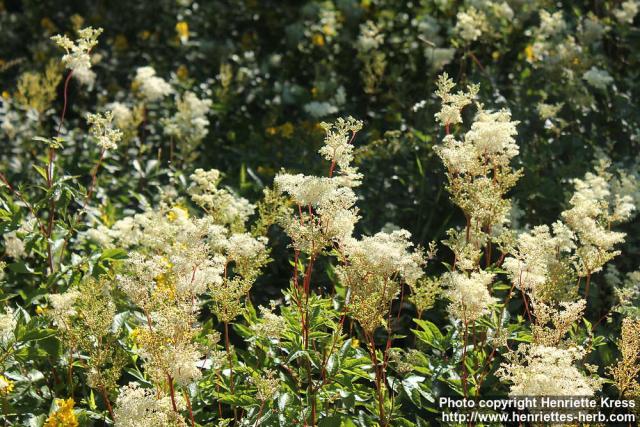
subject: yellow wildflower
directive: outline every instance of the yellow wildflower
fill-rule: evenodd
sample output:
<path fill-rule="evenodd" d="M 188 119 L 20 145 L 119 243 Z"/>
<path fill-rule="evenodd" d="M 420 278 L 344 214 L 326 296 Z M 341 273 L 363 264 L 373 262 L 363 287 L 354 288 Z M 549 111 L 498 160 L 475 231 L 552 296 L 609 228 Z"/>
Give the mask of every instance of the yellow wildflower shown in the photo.
<path fill-rule="evenodd" d="M 175 28 L 178 35 L 182 43 L 186 43 L 188 41 L 189 37 L 189 27 L 188 23 L 184 21 L 181 21 L 176 24 Z"/>
<path fill-rule="evenodd" d="M 45 313 L 46 309 L 43 307 L 39 305 L 38 305 L 35 310 L 36 314 L 39 315 L 43 315 Z"/>
<path fill-rule="evenodd" d="M 336 33 L 335 28 L 332 26 L 328 25 L 325 25 L 322 27 L 322 31 L 325 35 L 330 36 L 334 36 Z"/>
<path fill-rule="evenodd" d="M 525 49 L 525 54 L 528 61 L 532 61 L 536 59 L 535 58 L 533 47 L 532 45 L 528 45 Z"/>
<path fill-rule="evenodd" d="M 281 125 L 279 130 L 281 135 L 285 138 L 291 138 L 294 132 L 294 127 L 291 122 L 287 122 L 282 125 Z"/>
<path fill-rule="evenodd" d="M 49 33 L 53 33 L 57 32 L 57 28 L 56 26 L 50 18 L 47 17 L 43 17 L 40 23 L 41 23 L 42 28 L 43 28 Z"/>
<path fill-rule="evenodd" d="M 125 35 L 123 34 L 119 34 L 115 36 L 114 44 L 114 48 L 119 51 L 123 51 L 128 49 L 129 46 L 128 41 Z"/>
<path fill-rule="evenodd" d="M 492 57 L 494 60 L 498 60 L 500 57 L 500 53 L 499 51 L 495 51 L 492 53 Z"/>
<path fill-rule="evenodd" d="M 277 128 L 275 127 L 269 127 L 265 130 L 268 136 L 273 136 L 277 134 Z"/>
<path fill-rule="evenodd" d="M 317 34 L 317 33 L 312 36 L 312 43 L 317 46 L 324 46 L 325 42 L 324 38 L 322 34 Z"/>
<path fill-rule="evenodd" d="M 357 338 L 353 338 L 351 343 L 351 347 L 355 349 L 359 348 L 360 344 L 360 342 Z"/>
<path fill-rule="evenodd" d="M 5 90 L 5 91 L 2 92 L 2 96 L 3 98 L 8 100 L 10 97 L 10 96 L 9 92 Z"/>
<path fill-rule="evenodd" d="M 177 77 L 182 80 L 184 80 L 188 78 L 189 73 L 187 67 L 184 65 L 180 65 L 177 70 L 176 73 Z"/>
<path fill-rule="evenodd" d="M 80 29 L 85 26 L 84 25 L 85 20 L 81 15 L 77 14 L 75 14 L 71 16 L 70 20 L 74 29 L 76 31 Z"/>
<path fill-rule="evenodd" d="M 77 427 L 79 426 L 77 418 L 74 412 L 74 407 L 75 401 L 71 398 L 67 399 L 58 399 L 56 402 L 58 406 L 57 410 L 49 416 L 44 425 L 44 427 Z"/>
<path fill-rule="evenodd" d="M 3 375 L 0 375 L 0 396 L 5 396 L 9 394 L 13 391 L 14 387 L 14 382 L 9 379 Z"/>

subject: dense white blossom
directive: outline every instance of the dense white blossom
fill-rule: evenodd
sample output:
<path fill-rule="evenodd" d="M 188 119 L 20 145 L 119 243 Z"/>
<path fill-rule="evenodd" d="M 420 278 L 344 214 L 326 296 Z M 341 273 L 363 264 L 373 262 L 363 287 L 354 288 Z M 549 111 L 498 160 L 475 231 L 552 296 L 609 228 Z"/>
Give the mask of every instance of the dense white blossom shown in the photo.
<path fill-rule="evenodd" d="M 583 74 L 583 79 L 588 83 L 595 88 L 605 90 L 612 82 L 613 84 L 613 79 L 610 74 L 606 71 L 598 68 L 593 65 L 588 71 Z"/>
<path fill-rule="evenodd" d="M 473 7 L 470 7 L 466 10 L 458 12 L 456 17 L 457 21 L 455 28 L 455 32 L 465 41 L 470 42 L 477 40 L 482 35 L 483 31 L 487 26 L 487 18 L 484 12 L 480 11 Z"/>
<path fill-rule="evenodd" d="M 13 334 L 17 323 L 16 314 L 11 308 L 5 306 L 4 312 L 0 312 L 0 344 L 5 344 L 13 338 Z"/>
<path fill-rule="evenodd" d="M 101 28 L 95 29 L 89 27 L 78 30 L 78 38 L 74 42 L 65 35 L 56 35 L 51 38 L 57 45 L 64 49 L 67 53 L 61 58 L 67 68 L 85 75 L 90 71 L 91 65 L 91 59 L 89 53 L 93 47 L 97 45 L 97 38 L 103 31 Z"/>
<path fill-rule="evenodd" d="M 115 420 L 115 426 L 120 427 L 176 426 L 174 427 L 187 426 L 187 423 L 179 413 L 174 411 L 170 396 L 158 396 L 156 391 L 153 389 L 139 387 L 137 383 L 131 383 L 121 388 L 119 394 L 114 410 Z M 185 410 L 185 400 L 179 393 L 175 397 L 176 404 L 179 410 Z"/>
<path fill-rule="evenodd" d="M 160 100 L 174 91 L 170 84 L 163 79 L 157 76 L 155 69 L 149 66 L 144 67 L 141 67 L 136 70 L 136 76 L 134 80 L 134 85 L 138 87 L 142 95 L 146 100 L 151 102 Z"/>
<path fill-rule="evenodd" d="M 3 234 L 4 244 L 4 251 L 6 255 L 15 259 L 19 259 L 26 255 L 25 244 L 15 231 L 14 231 Z"/>
<path fill-rule="evenodd" d="M 472 322 L 484 315 L 490 313 L 490 307 L 499 301 L 490 295 L 489 288 L 494 278 L 494 274 L 483 271 L 468 273 L 453 272 L 448 273 L 445 278 L 445 283 L 447 287 L 445 294 L 451 302 L 448 309 L 451 315 L 460 320 L 466 323 Z"/>
<path fill-rule="evenodd" d="M 613 13 L 617 20 L 622 23 L 627 24 L 632 24 L 637 14 L 640 9 L 640 3 L 636 0 L 627 0 L 621 3 L 619 8 L 614 10 Z"/>
<path fill-rule="evenodd" d="M 104 150 L 113 150 L 117 148 L 117 144 L 123 137 L 122 131 L 112 126 L 113 114 L 110 110 L 102 114 L 87 114 L 86 118 L 88 123 L 90 126 L 89 132 L 96 140 L 98 146 Z"/>
<path fill-rule="evenodd" d="M 584 350 L 574 347 L 563 349 L 561 348 L 527 344 L 521 346 L 515 351 L 507 354 L 507 362 L 503 363 L 501 369 L 496 373 L 500 378 L 511 383 L 510 396 L 578 396 L 585 397 L 592 396 L 600 388 L 601 382 L 599 378 L 593 378 L 584 374 L 576 367 L 575 362 L 583 358 Z"/>

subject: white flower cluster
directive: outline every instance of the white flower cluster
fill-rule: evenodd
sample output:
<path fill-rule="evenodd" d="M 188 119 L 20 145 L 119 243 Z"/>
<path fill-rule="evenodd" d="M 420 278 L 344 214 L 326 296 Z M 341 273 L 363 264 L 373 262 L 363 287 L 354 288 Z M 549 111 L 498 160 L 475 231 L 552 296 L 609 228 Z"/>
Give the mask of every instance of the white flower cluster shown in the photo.
<path fill-rule="evenodd" d="M 614 15 L 619 22 L 625 24 L 632 24 L 634 20 L 640 9 L 640 3 L 636 0 L 626 0 L 621 4 L 619 8 L 613 11 Z"/>
<path fill-rule="evenodd" d="M 25 245 L 22 239 L 17 235 L 16 231 L 12 231 L 4 234 L 3 236 L 4 242 L 4 251 L 6 255 L 12 258 L 16 259 L 20 259 L 26 254 Z"/>
<path fill-rule="evenodd" d="M 511 114 L 505 110 L 496 112 L 484 111 L 481 104 L 477 106 L 479 110 L 469 131 L 464 135 L 464 139 L 459 141 L 451 134 L 446 135 L 442 143 L 433 148 L 446 166 L 449 183 L 448 188 L 452 195 L 452 199 L 465 213 L 471 226 L 477 229 L 483 228 L 487 229 L 505 223 L 510 209 L 510 201 L 504 198 L 505 193 L 518 181 L 521 172 L 512 170 L 509 162 L 520 152 L 514 138 L 517 133 L 516 127 L 519 122 L 511 120 Z M 469 86 L 468 92 L 450 93 L 455 85 L 445 73 L 438 79 L 438 89 L 436 93 L 442 100 L 443 104 L 440 112 L 435 117 L 448 128 L 450 124 L 462 123 L 461 109 L 472 102 L 478 91 L 478 86 Z"/>
<path fill-rule="evenodd" d="M 97 38 L 103 31 L 101 28 L 95 29 L 89 27 L 78 30 L 78 38 L 75 42 L 71 40 L 65 35 L 56 35 L 51 38 L 57 45 L 64 49 L 67 53 L 61 58 L 66 67 L 70 69 L 74 72 L 85 74 L 91 69 L 91 58 L 89 54 L 92 48 L 97 45 Z"/>
<path fill-rule="evenodd" d="M 149 66 L 137 68 L 135 78 L 133 82 L 134 87 L 137 87 L 142 95 L 147 101 L 152 102 L 157 101 L 163 98 L 173 92 L 173 87 L 163 79 L 157 76 L 155 69 Z"/>
<path fill-rule="evenodd" d="M 490 307 L 499 301 L 490 295 L 489 289 L 494 278 L 494 274 L 482 271 L 468 273 L 452 272 L 446 275 L 444 280 L 447 287 L 445 294 L 451 302 L 448 308 L 450 314 L 464 323 L 471 323 L 486 314 L 490 313 Z"/>
<path fill-rule="evenodd" d="M 13 337 L 14 331 L 17 323 L 16 314 L 10 307 L 6 307 L 4 313 L 0 313 L 0 344 L 4 345 L 10 341 Z"/>
<path fill-rule="evenodd" d="M 598 68 L 593 65 L 588 71 L 583 74 L 583 79 L 588 83 L 595 88 L 599 89 L 604 90 L 614 81 L 610 74 L 606 71 Z"/>
<path fill-rule="evenodd" d="M 447 73 L 444 73 L 438 77 L 436 95 L 441 99 L 442 105 L 440 112 L 436 113 L 435 117 L 437 121 L 447 127 L 453 124 L 462 123 L 462 119 L 461 112 L 464 107 L 472 103 L 476 96 L 479 90 L 479 85 L 468 85 L 467 92 L 459 91 L 455 94 L 450 91 L 455 87 L 455 83 L 449 77 Z"/>
<path fill-rule="evenodd" d="M 192 182 L 189 188 L 189 193 L 192 200 L 214 218 L 217 223 L 230 226 L 235 231 L 242 230 L 247 220 L 255 211 L 255 206 L 246 199 L 238 196 L 228 189 L 218 188 L 221 178 L 220 172 L 215 169 L 206 171 L 202 169 L 196 169 L 190 177 Z"/>
<path fill-rule="evenodd" d="M 97 145 L 104 150 L 112 150 L 117 149 L 117 143 L 122 139 L 123 135 L 122 131 L 112 126 L 113 114 L 110 110 L 102 114 L 87 114 L 86 119 L 90 127 L 90 133 L 97 141 Z"/>
<path fill-rule="evenodd" d="M 190 151 L 205 138 L 208 133 L 208 128 L 210 123 L 207 116 L 212 104 L 211 99 L 200 99 L 192 92 L 186 92 L 181 99 L 177 99 L 177 113 L 172 117 L 163 121 L 165 134 L 171 136 L 175 137 L 187 144 Z"/>
<path fill-rule="evenodd" d="M 496 373 L 501 379 L 512 383 L 509 396 L 592 396 L 601 386 L 602 382 L 600 378 L 591 377 L 584 374 L 575 366 L 575 362 L 584 356 L 584 350 L 574 347 L 565 349 L 540 345 L 525 344 L 520 346 L 516 351 L 507 354 L 507 360 Z"/>
<path fill-rule="evenodd" d="M 64 331 L 70 328 L 69 319 L 77 313 L 74 305 L 81 293 L 76 289 L 70 289 L 63 293 L 57 294 L 49 294 L 48 297 L 51 308 L 49 314 L 59 328 Z"/>
<path fill-rule="evenodd" d="M 625 233 L 610 230 L 611 225 L 628 220 L 636 208 L 631 195 L 625 194 L 614 194 L 611 190 L 612 175 L 606 171 L 610 164 L 607 159 L 602 159 L 598 165 L 596 173 L 588 172 L 583 179 L 574 179 L 575 192 L 570 200 L 570 208 L 562 212 L 562 216 L 568 226 L 576 236 L 579 243 L 576 252 L 578 273 L 583 276 L 600 271 L 605 263 L 620 253 L 613 249 L 615 245 L 624 241 Z"/>
<path fill-rule="evenodd" d="M 361 121 L 356 120 L 352 117 L 348 117 L 346 120 L 342 118 L 338 118 L 336 122 L 332 124 L 323 122 L 319 125 L 324 129 L 326 133 L 323 147 L 320 148 L 319 153 L 326 159 L 330 161 L 339 168 L 341 175 L 346 176 L 355 181 L 360 179 L 357 169 L 351 165 L 354 159 L 353 154 L 354 146 L 351 142 L 357 132 L 361 130 L 363 125 Z"/>
<path fill-rule="evenodd" d="M 468 7 L 470 8 L 458 12 L 456 17 L 457 21 L 454 31 L 466 42 L 471 42 L 477 40 L 488 27 L 487 18 L 484 12 L 478 10 L 474 7 Z"/>
<path fill-rule="evenodd" d="M 287 219 L 283 225 L 288 235 L 292 238 L 294 247 L 304 252 L 317 254 L 333 242 L 339 243 L 350 237 L 359 217 L 355 205 L 357 198 L 352 188 L 360 184 L 361 176 L 351 164 L 353 157 L 351 142 L 356 132 L 361 129 L 362 123 L 351 118 L 338 120 L 334 125 L 322 123 L 326 133 L 325 144 L 318 152 L 332 162 L 328 178 L 297 174 L 279 173 L 274 180 L 274 185 L 279 194 L 288 194 L 297 205 L 299 215 Z"/>
<path fill-rule="evenodd" d="M 133 121 L 133 113 L 131 109 L 126 105 L 120 102 L 114 102 L 107 105 L 107 108 L 112 112 L 114 121 L 116 126 L 121 129 L 127 129 Z"/>
<path fill-rule="evenodd" d="M 349 238 L 342 242 L 341 249 L 342 254 L 345 258 L 345 263 L 335 268 L 342 283 L 350 288 L 351 292 L 348 305 L 354 316 L 367 332 L 372 332 L 377 327 L 387 323 L 384 317 L 390 308 L 390 304 L 397 295 L 403 282 L 413 287 L 424 276 L 423 267 L 426 263 L 422 250 L 413 250 L 413 245 L 410 240 L 411 234 L 405 230 L 396 230 L 389 233 L 380 232 L 372 236 L 365 236 L 360 239 Z"/>
<path fill-rule="evenodd" d="M 368 20 L 363 24 L 360 25 L 360 32 L 357 43 L 358 45 L 358 49 L 363 52 L 369 52 L 378 49 L 384 41 L 384 36 L 380 32 L 380 30 L 373 21 Z"/>
<path fill-rule="evenodd" d="M 535 226 L 530 232 L 523 232 L 518 236 L 517 247 L 510 257 L 506 257 L 502 267 L 507 271 L 516 287 L 535 295 L 538 288 L 546 284 L 550 279 L 550 274 L 559 254 L 569 252 L 576 247 L 574 241 L 574 235 L 563 222 L 557 221 L 553 226 L 553 235 L 547 225 Z"/>
<path fill-rule="evenodd" d="M 142 388 L 135 383 L 129 383 L 128 385 L 121 388 L 114 410 L 115 420 L 115 426 L 120 427 L 137 427 L 160 426 L 186 427 L 187 423 L 181 415 L 173 409 L 171 397 L 167 396 L 158 397 L 154 389 Z M 175 398 L 178 410 L 184 410 L 186 405 L 183 397 L 178 394 Z"/>

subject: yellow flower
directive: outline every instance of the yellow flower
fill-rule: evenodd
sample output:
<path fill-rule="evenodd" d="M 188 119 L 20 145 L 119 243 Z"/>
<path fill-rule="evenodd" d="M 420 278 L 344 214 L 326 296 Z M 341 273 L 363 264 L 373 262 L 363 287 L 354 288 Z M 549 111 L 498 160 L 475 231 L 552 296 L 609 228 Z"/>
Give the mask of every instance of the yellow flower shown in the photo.
<path fill-rule="evenodd" d="M 9 394 L 13 391 L 14 387 L 14 382 L 7 378 L 3 375 L 0 375 L 0 396 L 5 396 Z"/>
<path fill-rule="evenodd" d="M 291 122 L 287 122 L 280 126 L 280 134 L 285 138 L 291 138 L 294 132 L 294 127 Z"/>
<path fill-rule="evenodd" d="M 351 343 L 351 347 L 355 349 L 359 348 L 360 344 L 360 341 L 358 339 L 354 338 Z"/>
<path fill-rule="evenodd" d="M 332 36 L 336 34 L 335 28 L 329 25 L 325 25 L 322 27 L 322 31 L 325 35 L 329 36 Z"/>
<path fill-rule="evenodd" d="M 125 35 L 123 34 L 119 34 L 115 36 L 114 44 L 114 48 L 119 51 L 123 51 L 128 49 L 129 46 L 128 41 Z"/>
<path fill-rule="evenodd" d="M 139 32 L 139 36 L 142 40 L 146 40 L 150 38 L 152 33 L 150 31 L 146 30 Z"/>
<path fill-rule="evenodd" d="M 265 130 L 267 134 L 267 135 L 271 136 L 276 135 L 277 131 L 277 128 L 275 127 L 269 127 Z"/>
<path fill-rule="evenodd" d="M 181 21 L 176 24 L 175 28 L 178 35 L 182 43 L 186 43 L 188 41 L 189 37 L 189 28 L 188 23 L 184 21 Z"/>
<path fill-rule="evenodd" d="M 46 31 L 50 33 L 54 33 L 58 31 L 56 26 L 50 18 L 46 17 L 43 17 L 41 21 L 41 25 Z"/>
<path fill-rule="evenodd" d="M 187 67 L 184 65 L 180 65 L 177 70 L 176 73 L 177 77 L 182 80 L 184 80 L 188 78 L 189 73 Z"/>
<path fill-rule="evenodd" d="M 58 406 L 57 410 L 49 416 L 44 425 L 44 427 L 77 427 L 79 426 L 77 418 L 74 412 L 74 407 L 75 401 L 71 398 L 67 399 L 57 399 L 56 402 Z"/>
<path fill-rule="evenodd" d="M 317 33 L 312 36 L 312 43 L 317 46 L 324 46 L 325 42 L 324 38 L 322 34 L 317 34 Z"/>
<path fill-rule="evenodd" d="M 43 307 L 39 305 L 38 305 L 35 310 L 36 314 L 41 315 L 43 315 L 45 313 L 46 309 Z"/>
<path fill-rule="evenodd" d="M 179 218 L 182 217 L 188 218 L 189 217 L 189 213 L 187 209 L 183 206 L 179 205 L 175 205 L 167 214 L 167 218 L 171 223 Z"/>
<path fill-rule="evenodd" d="M 495 51 L 492 53 L 492 57 L 494 60 L 498 60 L 500 57 L 500 53 L 499 51 Z"/>
<path fill-rule="evenodd" d="M 525 49 L 525 54 L 528 61 L 533 61 L 535 58 L 533 47 L 532 45 L 528 45 Z"/>
<path fill-rule="evenodd" d="M 78 14 L 75 14 L 71 16 L 70 20 L 74 29 L 77 30 L 81 29 L 84 25 L 85 20 L 82 16 Z"/>
<path fill-rule="evenodd" d="M 4 91 L 3 90 L 2 95 L 3 98 L 8 100 L 10 97 L 10 95 L 8 91 Z"/>

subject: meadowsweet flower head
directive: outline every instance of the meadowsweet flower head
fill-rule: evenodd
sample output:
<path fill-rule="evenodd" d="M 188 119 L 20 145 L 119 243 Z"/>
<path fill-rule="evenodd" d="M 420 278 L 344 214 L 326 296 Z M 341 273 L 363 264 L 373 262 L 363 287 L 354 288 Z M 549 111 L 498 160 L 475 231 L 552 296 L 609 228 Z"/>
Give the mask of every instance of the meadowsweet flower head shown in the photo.
<path fill-rule="evenodd" d="M 479 233 L 497 228 L 507 222 L 511 206 L 510 200 L 504 197 L 510 188 L 514 186 L 522 172 L 513 170 L 510 164 L 512 158 L 520 152 L 515 140 L 517 121 L 512 121 L 510 113 L 505 110 L 494 112 L 486 111 L 478 104 L 479 110 L 470 129 L 464 136 L 464 140 L 458 140 L 451 134 L 445 136 L 441 144 L 434 147 L 435 152 L 442 160 L 447 169 L 448 187 L 453 200 L 464 212 L 469 222 L 469 227 L 475 227 Z M 454 84 L 444 73 L 439 80 L 436 94 L 442 99 L 443 105 L 442 110 L 435 117 L 448 128 L 450 124 L 463 122 L 459 111 L 471 102 L 477 92 L 477 87 L 470 87 L 468 93 L 450 94 Z"/>
<path fill-rule="evenodd" d="M 262 372 L 260 376 L 253 377 L 252 380 L 257 389 L 256 394 L 256 398 L 261 402 L 267 402 L 273 400 L 277 393 L 281 382 L 277 375 L 276 371 L 269 369 Z"/>
<path fill-rule="evenodd" d="M 177 100 L 177 112 L 173 117 L 163 120 L 164 130 L 164 134 L 177 138 L 181 143 L 178 147 L 185 156 L 190 156 L 200 142 L 205 138 L 208 133 L 209 121 L 207 117 L 212 104 L 211 99 L 200 99 L 192 92 L 186 92 L 181 98 Z"/>
<path fill-rule="evenodd" d="M 255 211 L 255 207 L 246 199 L 238 196 L 228 189 L 218 188 L 221 178 L 220 172 L 215 169 L 206 171 L 202 169 L 196 169 L 190 177 L 191 183 L 188 191 L 193 201 L 207 212 L 217 224 L 228 226 L 234 231 L 239 231 L 244 230 L 245 224 L 248 219 Z"/>
<path fill-rule="evenodd" d="M 610 74 L 606 71 L 598 68 L 593 65 L 588 71 L 583 74 L 583 78 L 587 83 L 595 88 L 599 89 L 604 90 L 614 81 Z"/>
<path fill-rule="evenodd" d="M 622 328 L 620 337 L 617 343 L 618 348 L 621 354 L 620 358 L 615 366 L 609 367 L 608 371 L 612 376 L 621 396 L 626 397 L 633 397 L 637 399 L 640 395 L 640 384 L 638 380 L 638 373 L 640 370 L 640 319 L 625 318 L 622 324 Z"/>
<path fill-rule="evenodd" d="M 260 321 L 251 325 L 251 329 L 257 337 L 262 338 L 275 339 L 280 338 L 287 328 L 287 323 L 285 318 L 274 313 L 273 311 L 273 307 L 269 308 L 261 306 L 259 307 L 260 315 Z"/>
<path fill-rule="evenodd" d="M 80 292 L 76 289 L 70 289 L 63 293 L 57 294 L 49 294 L 48 298 L 51 305 L 51 309 L 49 314 L 56 324 L 61 330 L 67 330 L 71 327 L 70 318 L 77 313 L 74 305 L 78 297 L 80 296 Z"/>
<path fill-rule="evenodd" d="M 548 346 L 559 346 L 566 335 L 577 321 L 582 318 L 586 305 L 586 300 L 582 299 L 572 302 L 561 302 L 558 308 L 538 300 L 533 299 L 533 309 L 535 316 L 535 322 L 532 326 L 533 339 L 536 344 Z"/>
<path fill-rule="evenodd" d="M 16 316 L 13 310 L 9 307 L 5 307 L 4 313 L 0 313 L 0 344 L 5 344 L 9 342 L 14 336 L 14 332 L 17 322 Z"/>
<path fill-rule="evenodd" d="M 173 92 L 173 87 L 163 79 L 157 76 L 155 69 L 149 66 L 141 67 L 136 70 L 136 76 L 133 83 L 134 87 L 139 88 L 140 92 L 145 99 L 150 102 L 158 101 Z"/>
<path fill-rule="evenodd" d="M 640 3 L 636 0 L 627 0 L 622 3 L 619 8 L 615 9 L 613 12 L 614 15 L 619 22 L 625 24 L 632 24 L 637 14 L 640 9 Z"/>
<path fill-rule="evenodd" d="M 451 80 L 446 72 L 438 77 L 436 95 L 442 100 L 442 106 L 440 112 L 436 113 L 435 117 L 443 125 L 448 126 L 453 124 L 462 123 L 461 111 L 466 106 L 472 103 L 480 88 L 476 85 L 469 85 L 466 92 L 460 91 L 456 93 L 451 92 L 455 85 L 452 79 Z"/>
<path fill-rule="evenodd" d="M 627 221 L 635 210 L 633 199 L 623 194 L 612 194 L 611 187 L 612 176 L 607 170 L 609 166 L 609 160 L 602 159 L 596 169 L 596 173 L 588 172 L 583 179 L 574 179 L 575 191 L 569 202 L 570 208 L 562 212 L 562 216 L 569 229 L 576 235 L 578 243 L 575 256 L 578 275 L 585 276 L 601 270 L 606 263 L 620 253 L 614 246 L 624 241 L 625 233 L 612 231 L 610 225 L 617 223 Z"/>
<path fill-rule="evenodd" d="M 351 143 L 356 133 L 362 129 L 363 123 L 351 117 L 346 118 L 348 119 L 339 118 L 333 124 L 322 122 L 321 127 L 325 130 L 326 134 L 323 147 L 318 151 L 324 158 L 334 163 L 338 166 L 343 174 L 348 175 L 357 175 L 357 169 L 350 165 L 353 161 L 353 153 L 354 147 Z"/>
<path fill-rule="evenodd" d="M 113 114 L 110 110 L 102 114 L 93 114 L 89 113 L 86 117 L 87 121 L 90 126 L 89 130 L 91 134 L 97 141 L 97 145 L 104 150 L 113 150 L 117 148 L 117 144 L 123 137 L 122 131 L 112 126 Z"/>
<path fill-rule="evenodd" d="M 360 239 L 348 238 L 342 244 L 342 251 L 346 259 L 344 264 L 336 267 L 336 271 L 342 283 L 351 289 L 351 299 L 348 305 L 354 317 L 367 332 L 372 332 L 379 326 L 390 327 L 386 323 L 385 316 L 390 308 L 391 301 L 395 298 L 403 283 L 413 286 L 424 274 L 422 268 L 426 262 L 421 250 L 413 250 L 413 245 L 410 240 L 410 233 L 405 230 L 397 230 L 390 233 L 380 232 L 372 236 L 365 236 Z"/>
<path fill-rule="evenodd" d="M 498 377 L 505 381 L 512 383 L 509 396 L 592 396 L 601 386 L 602 382 L 600 378 L 587 376 L 581 372 L 574 363 L 584 357 L 584 350 L 574 347 L 564 349 L 540 345 L 525 344 L 520 346 L 517 350 L 506 355 L 507 360 L 497 372 Z"/>
<path fill-rule="evenodd" d="M 130 124 L 133 120 L 133 113 L 131 109 L 126 105 L 120 102 L 114 102 L 107 105 L 107 106 L 112 113 L 115 125 L 120 129 L 124 129 L 128 128 Z"/>
<path fill-rule="evenodd" d="M 480 11 L 473 7 L 470 7 L 466 10 L 457 12 L 457 22 L 455 27 L 455 31 L 465 42 L 471 42 L 477 40 L 488 27 L 487 18 L 484 12 Z"/>
<path fill-rule="evenodd" d="M 562 265 L 566 265 L 567 259 L 561 255 L 567 253 L 576 247 L 574 241 L 575 237 L 572 231 L 564 224 L 559 221 L 553 224 L 553 234 L 547 225 L 535 226 L 531 231 L 521 233 L 518 237 L 516 247 L 511 256 L 507 257 L 504 262 L 503 267 L 508 273 L 517 288 L 529 292 L 538 298 L 546 300 L 545 295 L 552 295 L 558 280 L 562 281 L 563 276 L 559 273 L 564 269 Z"/>
<path fill-rule="evenodd" d="M 16 231 L 12 231 L 4 234 L 3 236 L 4 242 L 4 251 L 6 255 L 15 259 L 20 259 L 26 255 L 25 245 L 22 239 L 17 235 Z"/>
<path fill-rule="evenodd" d="M 65 66 L 73 71 L 85 72 L 91 68 L 91 60 L 89 53 L 97 44 L 97 38 L 104 31 L 100 28 L 94 29 L 91 27 L 81 29 L 77 31 L 78 37 L 75 41 L 70 40 L 66 35 L 57 35 L 50 38 L 67 53 L 61 58 Z"/>
<path fill-rule="evenodd" d="M 442 290 L 440 280 L 431 277 L 427 278 L 426 277 L 418 280 L 412 287 L 412 291 L 411 300 L 416 306 L 418 313 L 421 313 L 434 306 L 436 299 Z"/>
<path fill-rule="evenodd" d="M 494 274 L 483 271 L 468 273 L 452 272 L 445 276 L 446 289 L 445 294 L 450 301 L 449 310 L 450 314 L 456 318 L 466 323 L 473 322 L 482 316 L 489 313 L 491 305 L 495 304 L 498 300 L 490 296 L 489 288 L 494 278 Z"/>
<path fill-rule="evenodd" d="M 128 385 L 121 388 L 114 410 L 115 416 L 115 425 L 118 427 L 136 427 L 159 426 L 185 427 L 188 425 L 184 419 L 179 413 L 174 411 L 172 406 L 171 397 L 167 396 L 157 396 L 156 390 L 145 388 L 141 388 L 135 383 L 129 383 Z M 175 397 L 176 404 L 179 410 L 185 410 L 185 400 L 179 393 Z"/>

